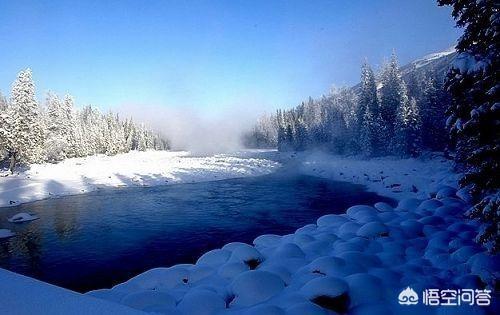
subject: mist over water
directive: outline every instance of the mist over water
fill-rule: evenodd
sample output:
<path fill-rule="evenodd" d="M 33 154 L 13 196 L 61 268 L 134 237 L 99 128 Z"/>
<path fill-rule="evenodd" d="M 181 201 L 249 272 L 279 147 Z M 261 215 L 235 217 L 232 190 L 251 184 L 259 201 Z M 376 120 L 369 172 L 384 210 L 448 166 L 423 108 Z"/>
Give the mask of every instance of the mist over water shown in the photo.
<path fill-rule="evenodd" d="M 230 152 L 244 148 L 242 141 L 242 135 L 253 127 L 261 111 L 251 112 L 240 108 L 233 110 L 228 110 L 223 113 L 209 113 L 207 114 L 193 108 L 171 108 L 159 106 L 140 106 L 126 105 L 116 109 L 123 117 L 132 117 L 134 121 L 145 123 L 149 127 L 165 136 L 170 142 L 173 150 L 188 150 L 195 154 L 209 154 Z"/>

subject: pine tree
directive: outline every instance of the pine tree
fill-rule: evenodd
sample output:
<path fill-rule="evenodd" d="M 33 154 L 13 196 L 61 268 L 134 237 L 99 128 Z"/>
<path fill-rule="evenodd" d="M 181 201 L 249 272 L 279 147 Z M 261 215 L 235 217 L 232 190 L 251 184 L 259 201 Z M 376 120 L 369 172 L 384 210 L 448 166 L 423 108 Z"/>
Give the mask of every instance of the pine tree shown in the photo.
<path fill-rule="evenodd" d="M 67 128 L 62 129 L 66 125 L 64 121 L 63 110 L 63 105 L 57 95 L 49 91 L 46 96 L 45 103 L 46 111 L 44 120 L 47 127 L 45 131 L 45 136 L 46 140 L 44 144 L 45 159 L 50 162 L 55 162 L 63 160 L 66 156 L 66 151 L 68 146 L 67 139 L 67 135 L 68 133 Z"/>
<path fill-rule="evenodd" d="M 423 80 L 421 97 L 418 102 L 422 125 L 422 146 L 428 150 L 435 151 L 441 151 L 444 149 L 447 142 L 447 135 L 445 127 L 445 120 L 446 122 L 445 112 L 448 101 L 447 100 L 447 94 L 443 92 L 443 87 L 438 82 L 435 75 L 430 74 L 425 78 Z"/>
<path fill-rule="evenodd" d="M 387 139 L 383 144 L 383 148 L 394 147 L 389 144 L 390 139 L 394 139 L 395 130 L 394 130 L 397 119 L 399 108 L 408 101 L 405 84 L 401 77 L 401 75 L 395 53 L 393 53 L 390 61 L 383 69 L 380 92 L 381 95 L 380 108 L 381 121 L 383 125 L 384 131 L 383 139 Z"/>
<path fill-rule="evenodd" d="M 380 130 L 379 119 L 379 106 L 375 76 L 371 68 L 367 62 L 365 62 L 362 67 L 361 82 L 361 89 L 358 101 L 358 124 L 360 147 L 366 156 L 370 156 L 377 155 L 380 151 L 379 136 Z"/>
<path fill-rule="evenodd" d="M 9 133 L 8 134 L 9 127 L 8 104 L 6 97 L 4 97 L 0 92 L 0 161 L 1 161 L 5 158 L 7 154 L 7 150 Z"/>
<path fill-rule="evenodd" d="M 456 143 L 456 161 L 464 170 L 464 175 L 460 182 L 463 187 L 470 187 L 471 191 L 478 202 L 469 212 L 472 218 L 479 218 L 484 224 L 484 228 L 477 239 L 495 253 L 500 250 L 500 234 L 499 230 L 500 220 L 500 196 L 499 189 L 500 183 L 498 179 L 500 158 L 499 154 L 500 148 L 500 104 L 499 66 L 500 18 L 499 14 L 500 2 L 491 0 L 478 1 L 438 0 L 439 5 L 450 5 L 453 9 L 452 14 L 456 21 L 458 27 L 464 27 L 464 32 L 456 47 L 459 54 L 453 67 L 447 77 L 447 87 L 452 96 L 452 104 L 449 110 L 448 124 L 450 128 L 450 133 Z"/>
<path fill-rule="evenodd" d="M 8 148 L 11 160 L 10 169 L 12 173 L 17 163 L 32 163 L 41 161 L 43 152 L 42 148 L 44 140 L 44 133 L 42 121 L 37 103 L 35 99 L 35 87 L 32 78 L 32 74 L 30 68 L 20 72 L 16 80 L 13 85 L 11 99 L 11 110 L 12 124 L 11 126 L 12 140 Z"/>
<path fill-rule="evenodd" d="M 7 111 L 8 103 L 7 99 L 0 91 L 0 114 L 3 113 L 5 113 Z"/>
<path fill-rule="evenodd" d="M 421 149 L 420 130 L 421 123 L 416 100 L 413 98 L 400 106 L 398 110 L 398 114 L 395 127 L 395 135 L 393 145 L 393 152 L 402 157 L 417 156 Z"/>

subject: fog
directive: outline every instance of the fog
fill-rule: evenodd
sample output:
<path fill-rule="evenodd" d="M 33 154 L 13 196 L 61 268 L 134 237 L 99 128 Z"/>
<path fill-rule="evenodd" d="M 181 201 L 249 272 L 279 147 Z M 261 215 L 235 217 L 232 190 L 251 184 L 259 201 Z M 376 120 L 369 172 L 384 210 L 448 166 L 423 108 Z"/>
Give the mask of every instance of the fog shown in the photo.
<path fill-rule="evenodd" d="M 173 150 L 188 150 L 195 154 L 207 154 L 229 152 L 244 148 L 241 139 L 244 132 L 250 130 L 260 114 L 248 111 L 236 110 L 230 110 L 220 114 L 206 113 L 190 108 L 184 109 L 155 106 L 137 106 L 127 105 L 114 109 L 123 117 L 131 117 L 135 121 L 144 123 L 152 129 L 159 132 L 167 138 L 170 142 Z"/>

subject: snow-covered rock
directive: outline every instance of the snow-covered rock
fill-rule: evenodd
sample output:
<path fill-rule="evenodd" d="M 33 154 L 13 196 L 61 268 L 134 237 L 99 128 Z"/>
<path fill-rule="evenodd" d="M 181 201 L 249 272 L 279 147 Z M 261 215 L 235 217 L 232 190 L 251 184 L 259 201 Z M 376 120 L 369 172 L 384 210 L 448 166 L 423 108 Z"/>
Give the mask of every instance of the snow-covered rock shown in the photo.
<path fill-rule="evenodd" d="M 350 306 L 352 307 L 368 303 L 375 303 L 380 301 L 384 299 L 385 294 L 382 282 L 378 277 L 369 274 L 363 273 L 356 273 L 358 274 L 349 275 L 345 279 L 349 287 Z"/>
<path fill-rule="evenodd" d="M 387 236 L 389 231 L 387 227 L 383 223 L 377 222 L 369 222 L 360 227 L 356 234 L 356 235 L 368 238 L 374 238 L 382 236 Z"/>
<path fill-rule="evenodd" d="M 196 264 L 199 265 L 203 265 L 216 266 L 220 265 L 224 263 L 228 260 L 232 253 L 228 251 L 223 249 L 216 249 L 205 253 L 197 260 Z"/>
<path fill-rule="evenodd" d="M 480 227 L 479 223 L 467 220 L 463 215 L 469 204 L 455 188 L 457 177 L 450 172 L 450 164 L 443 160 L 430 161 L 428 165 L 414 159 L 404 160 L 376 159 L 368 161 L 344 161 L 334 158 L 330 161 L 306 165 L 305 169 L 318 174 L 318 169 L 324 170 L 320 175 L 335 179 L 356 181 L 355 172 L 365 172 L 370 178 L 385 177 L 378 181 L 368 182 L 363 179 L 356 182 L 367 185 L 372 191 L 396 198 L 399 202 L 397 208 L 382 202 L 373 205 L 358 205 L 348 208 L 345 214 L 331 214 L 320 217 L 316 222 L 297 229 L 295 233 L 286 235 L 263 235 L 255 238 L 252 245 L 236 242 L 208 252 L 200 257 L 195 265 L 181 265 L 149 271 L 107 291 L 95 292 L 91 295 L 107 300 L 120 301 L 126 295 L 147 290 L 164 292 L 176 300 L 176 305 L 172 311 L 172 305 L 138 305 L 143 309 L 169 310 L 173 314 L 185 315 L 214 313 L 218 315 L 247 314 L 291 315 L 302 314 L 321 315 L 341 313 L 356 314 L 399 314 L 401 309 L 397 302 L 398 290 L 409 286 L 419 293 L 428 288 L 452 287 L 492 287 L 500 275 L 497 270 L 500 257 L 487 254 L 474 240 Z M 391 184 L 400 183 L 401 193 L 393 194 Z M 427 310 L 415 305 L 414 314 L 422 314 Z M 198 308 L 206 301 L 208 308 Z M 436 313 L 445 313 L 441 308 L 436 308 Z M 405 179 L 401 172 L 412 174 Z M 336 170 L 329 173 L 331 166 Z"/>
<path fill-rule="evenodd" d="M 209 315 L 213 315 L 225 309 L 226 308 L 226 304 L 224 299 L 213 291 L 205 290 L 201 290 L 192 290 L 185 295 L 182 300 L 177 307 L 180 310 L 185 314 Z"/>
<path fill-rule="evenodd" d="M 15 236 L 15 232 L 14 234 L 11 230 L 7 229 L 0 229 L 0 239 L 4 239 L 9 238 Z"/>
<path fill-rule="evenodd" d="M 416 198 L 407 198 L 403 199 L 399 202 L 397 207 L 396 210 L 407 211 L 415 211 L 421 203 L 423 201 Z"/>
<path fill-rule="evenodd" d="M 231 243 L 223 247 L 223 249 L 231 251 L 231 255 L 228 261 L 236 262 L 242 262 L 248 265 L 251 269 L 255 269 L 264 259 L 263 255 L 254 247 L 244 243 Z"/>
<path fill-rule="evenodd" d="M 150 290 L 141 290 L 143 291 L 134 292 L 127 295 L 122 298 L 121 303 L 132 308 L 148 312 L 163 312 L 170 311 L 174 309 L 176 305 L 176 301 L 172 296 L 167 293 L 158 291 Z"/>
<path fill-rule="evenodd" d="M 39 217 L 38 216 L 27 213 L 18 213 L 8 219 L 9 222 L 14 223 L 19 223 L 31 221 L 39 219 Z"/>
<path fill-rule="evenodd" d="M 341 313 L 345 312 L 348 308 L 349 304 L 349 287 L 345 281 L 336 277 L 324 276 L 326 277 L 319 277 L 312 280 L 305 284 L 300 290 L 310 301 L 318 305 L 336 312 Z"/>
<path fill-rule="evenodd" d="M 326 310 L 315 304 L 310 302 L 303 302 L 305 303 L 300 303 L 292 306 L 286 309 L 286 314 L 289 315 L 306 315 L 304 314 L 311 315 L 328 315 L 326 311 Z"/>
<path fill-rule="evenodd" d="M 328 214 L 330 215 L 325 215 L 321 217 L 317 220 L 317 226 L 321 227 L 322 226 L 332 226 L 336 227 L 340 226 L 344 223 L 349 221 L 349 219 L 340 215 Z"/>
<path fill-rule="evenodd" d="M 229 262 L 219 267 L 218 272 L 219 275 L 224 278 L 230 280 L 234 279 L 237 276 L 242 273 L 250 270 L 249 266 L 246 264 L 242 262 Z"/>
<path fill-rule="evenodd" d="M 265 271 L 260 271 L 257 270 L 253 271 L 247 271 L 238 276 L 231 284 L 231 291 L 235 297 L 230 304 L 233 307 L 248 307 L 263 302 L 280 293 L 284 289 L 285 285 L 282 279 L 278 276 L 272 273 Z"/>
<path fill-rule="evenodd" d="M 378 202 L 374 204 L 374 206 L 378 211 L 383 212 L 390 212 L 394 211 L 394 208 L 388 204 L 384 202 Z"/>
<path fill-rule="evenodd" d="M 437 191 L 436 196 L 437 199 L 442 199 L 446 197 L 451 197 L 456 196 L 456 194 L 457 190 L 451 187 L 444 187 Z"/>
<path fill-rule="evenodd" d="M 252 307 L 243 313 L 243 315 L 286 315 L 285 311 L 281 308 L 277 306 L 273 305 L 257 305 L 259 306 Z"/>

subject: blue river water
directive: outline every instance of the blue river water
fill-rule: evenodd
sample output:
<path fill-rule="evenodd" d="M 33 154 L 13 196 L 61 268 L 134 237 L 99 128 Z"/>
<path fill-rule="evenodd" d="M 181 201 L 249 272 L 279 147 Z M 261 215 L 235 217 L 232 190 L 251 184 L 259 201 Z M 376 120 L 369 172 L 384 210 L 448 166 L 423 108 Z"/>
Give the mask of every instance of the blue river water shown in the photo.
<path fill-rule="evenodd" d="M 17 235 L 11 239 L 0 241 L 0 267 L 80 292 L 113 286 L 151 268 L 182 263 L 194 263 L 201 254 L 230 242 L 237 241 L 251 243 L 254 238 L 262 234 L 288 234 L 326 214 L 343 212 L 350 206 L 357 204 L 372 204 L 378 201 L 393 202 L 388 199 L 366 191 L 363 186 L 317 178 L 289 171 L 279 171 L 271 175 L 209 182 L 144 188 L 128 188 L 104 190 L 86 194 L 39 201 L 14 207 L 0 209 L 0 220 L 2 227 L 13 230 Z M 20 224 L 8 223 L 7 218 L 18 212 L 28 212 L 40 216 L 39 220 Z"/>

